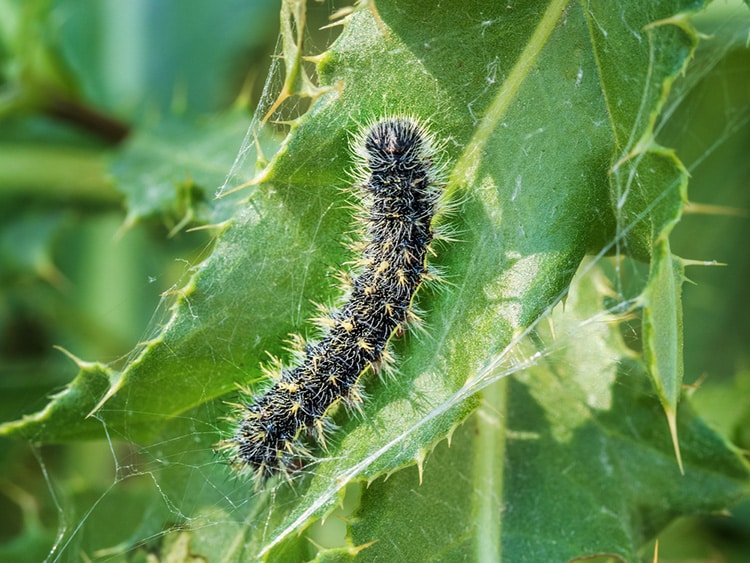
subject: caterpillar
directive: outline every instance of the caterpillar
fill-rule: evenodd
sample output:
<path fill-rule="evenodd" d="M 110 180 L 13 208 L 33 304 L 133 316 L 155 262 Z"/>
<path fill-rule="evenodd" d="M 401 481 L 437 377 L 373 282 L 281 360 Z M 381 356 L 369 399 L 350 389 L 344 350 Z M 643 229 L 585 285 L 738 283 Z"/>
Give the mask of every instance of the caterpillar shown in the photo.
<path fill-rule="evenodd" d="M 432 137 L 416 119 L 409 117 L 390 117 L 365 126 L 351 145 L 360 162 L 356 173 L 362 193 L 362 242 L 356 246 L 362 254 L 355 263 L 344 305 L 317 320 L 324 330 L 321 338 L 304 346 L 303 358 L 298 365 L 281 369 L 272 376 L 273 383 L 264 393 L 238 405 L 234 435 L 224 441 L 223 446 L 231 450 L 230 463 L 242 471 L 254 472 L 261 481 L 280 473 L 289 474 L 300 467 L 301 460 L 312 457 L 303 442 L 304 435 L 310 435 L 324 447 L 330 411 L 340 402 L 357 407 L 361 406 L 360 379 L 365 372 L 378 370 L 388 359 L 389 339 L 417 317 L 412 310 L 412 301 L 419 286 L 429 276 L 427 264 L 428 248 L 434 237 L 432 224 L 440 194 L 439 169 L 435 162 L 436 149 Z"/>

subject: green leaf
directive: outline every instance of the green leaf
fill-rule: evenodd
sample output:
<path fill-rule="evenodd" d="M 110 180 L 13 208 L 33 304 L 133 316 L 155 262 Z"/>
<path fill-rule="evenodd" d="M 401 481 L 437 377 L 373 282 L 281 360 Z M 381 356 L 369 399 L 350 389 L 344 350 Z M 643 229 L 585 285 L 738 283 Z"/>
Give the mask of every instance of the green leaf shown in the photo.
<path fill-rule="evenodd" d="M 174 233 L 191 224 L 220 223 L 233 215 L 244 197 L 241 191 L 217 200 L 216 196 L 225 180 L 234 160 L 234 155 L 252 121 L 245 112 L 233 111 L 211 119 L 189 120 L 168 119 L 151 128 L 142 128 L 129 139 L 125 147 L 117 154 L 112 166 L 112 172 L 119 188 L 127 196 L 128 214 L 126 225 L 131 226 L 145 219 L 157 217 L 166 222 Z M 263 139 L 264 151 L 274 153 L 277 147 L 266 135 Z M 251 162 L 255 157 L 254 153 L 249 155 Z M 243 180 L 251 178 L 247 174 Z"/>
<path fill-rule="evenodd" d="M 17 421 L 8 422 L 0 426 L 0 435 L 12 435 L 17 432 L 33 439 L 37 438 L 30 431 L 37 432 L 40 441 L 59 441 L 97 437 L 101 437 L 101 424 L 94 419 L 86 420 L 82 425 L 82 418 L 87 418 L 91 411 L 85 414 L 80 410 L 87 405 L 94 405 L 110 387 L 110 382 L 118 376 L 115 371 L 103 364 L 85 362 L 73 357 L 79 368 L 79 372 L 74 381 L 58 394 L 54 395 L 45 409 L 33 415 L 26 416 Z"/>
<path fill-rule="evenodd" d="M 669 242 L 665 238 L 655 247 L 648 284 L 641 297 L 643 308 L 643 339 L 644 359 L 666 414 L 678 462 L 682 466 L 676 423 L 677 407 L 681 394 L 684 371 L 683 355 L 682 286 L 684 279 L 684 267 L 681 261 L 670 253 Z"/>
<path fill-rule="evenodd" d="M 615 320 L 606 310 L 596 311 L 605 279 L 595 270 L 576 283 L 564 310 L 557 308 L 548 321 L 521 349 L 543 351 L 543 359 L 511 380 L 503 380 L 485 392 L 480 410 L 455 433 L 450 447 L 442 443 L 426 463 L 423 477 L 410 470 L 371 485 L 362 492 L 361 504 L 351 527 L 353 545 L 367 546 L 362 553 L 370 560 L 415 560 L 430 554 L 429 560 L 454 560 L 471 553 L 474 560 L 560 561 L 606 554 L 627 561 L 637 561 L 640 547 L 672 519 L 675 509 L 684 514 L 717 510 L 747 494 L 748 465 L 694 414 L 688 403 L 681 407 L 679 422 L 687 458 L 684 477 L 674 464 L 669 436 L 664 432 L 660 408 L 651 396 L 645 371 L 610 327 Z"/>
<path fill-rule="evenodd" d="M 353 545 L 373 544 L 361 552 L 367 560 L 457 560 L 470 553 L 474 560 L 561 561 L 606 554 L 624 561 L 639 561 L 639 548 L 673 518 L 675 511 L 685 514 L 718 510 L 747 494 L 747 466 L 683 404 L 679 416 L 684 451 L 692 452 L 682 478 L 674 463 L 671 443 L 663 430 L 662 413 L 652 399 L 643 373 L 621 373 L 613 392 L 611 408 L 605 413 L 570 397 L 533 383 L 546 369 L 531 370 L 525 384 L 510 380 L 500 402 L 508 409 L 500 421 L 507 428 L 506 447 L 499 452 L 483 447 L 498 434 L 485 420 L 498 420 L 498 405 L 490 401 L 455 434 L 450 448 L 441 444 L 427 462 L 421 482 L 415 471 L 407 471 L 367 487 L 352 527 Z M 545 374 L 557 384 L 554 390 L 567 390 L 570 372 L 564 369 Z M 572 407 L 589 415 L 574 425 L 566 409 Z M 539 396 L 547 398 L 546 404 L 540 404 Z"/>
<path fill-rule="evenodd" d="M 444 530 L 447 514 L 426 503 L 422 516 L 449 556 L 470 542 L 478 555 L 546 561 L 603 552 L 628 557 L 675 514 L 724 506 L 747 486 L 747 468 L 688 412 L 680 421 L 687 478 L 701 494 L 700 502 L 681 493 L 676 464 L 664 454 L 670 439 L 655 402 L 641 391 L 642 369 L 620 342 L 614 318 L 599 318 L 601 287 L 568 300 L 574 322 L 565 340 L 545 333 L 540 318 L 565 326 L 559 306 L 587 251 L 612 252 L 653 260 L 649 293 L 652 312 L 664 262 L 654 261 L 653 246 L 681 216 L 686 173 L 673 154 L 653 142 L 653 125 L 675 77 L 684 67 L 696 40 L 685 14 L 701 5 L 695 2 L 629 2 L 583 6 L 557 0 L 510 6 L 480 2 L 381 2 L 354 11 L 337 42 L 317 59 L 321 88 L 309 112 L 299 119 L 273 159 L 242 196 L 244 205 L 222 224 L 214 248 L 175 295 L 168 315 L 119 372 L 83 365 L 78 378 L 39 415 L 0 427 L 0 432 L 48 442 L 87 438 L 99 432 L 146 444 L 139 450 L 162 504 L 153 519 L 144 518 L 136 539 L 162 533 L 163 522 L 174 518 L 192 526 L 190 545 L 220 546 L 222 560 L 304 558 L 317 553 L 298 532 L 334 508 L 348 483 L 393 474 L 394 489 L 377 482 L 372 493 L 407 498 L 404 467 L 419 462 L 483 401 L 483 411 L 458 432 L 460 459 L 434 458 L 436 468 L 453 467 L 451 486 L 467 480 L 472 495 L 449 492 L 456 510 L 450 523 L 476 526 L 454 541 Z M 456 240 L 439 247 L 432 263 L 446 273 L 442 291 L 421 288 L 417 303 L 423 311 L 428 335 L 408 334 L 393 344 L 400 370 L 394 381 L 365 381 L 369 397 L 361 418 L 337 411 L 333 418 L 341 427 L 320 460 L 290 487 L 282 483 L 253 494 L 252 484 L 226 480 L 228 469 L 213 460 L 210 447 L 230 430 L 216 421 L 231 411 L 223 402 L 238 381 L 255 390 L 263 384 L 260 366 L 269 353 L 285 356 L 282 339 L 289 333 L 308 333 L 314 302 L 334 301 L 338 294 L 329 272 L 352 258 L 342 246 L 353 219 L 341 192 L 353 163 L 348 140 L 369 119 L 407 112 L 421 117 L 443 145 L 447 200 L 456 209 L 438 218 L 456 231 Z M 137 217 L 177 209 L 175 220 L 201 209 L 190 192 L 175 197 L 174 186 L 191 162 L 161 149 L 154 193 L 133 188 L 153 166 L 152 147 L 167 148 L 181 135 L 167 133 L 136 138 L 122 165 Z M 362 524 L 351 525 L 351 550 L 374 540 L 385 545 L 398 519 L 378 513 L 375 496 L 363 496 Z M 667 315 L 653 317 L 656 324 L 677 319 L 679 303 L 674 285 Z M 202 193 L 219 179 L 220 170 L 205 166 Z M 680 373 L 659 374 L 675 398 Z M 494 380 L 526 368 L 516 381 L 487 389 Z M 162 550 L 171 555 L 187 539 L 182 534 Z M 543 543 L 562 529 L 571 531 L 566 541 Z M 187 153 L 203 164 L 199 138 Z M 209 204 L 197 222 L 215 221 Z M 414 548 L 423 556 L 429 542 L 414 542 Z M 557 358 L 558 342 L 574 342 Z M 204 532 L 207 521 L 219 528 L 214 536 Z M 98 393 L 78 393 L 106 381 Z M 587 332 L 600 319 L 602 334 Z M 666 344 L 676 344 L 675 323 Z M 547 513 L 553 529 L 543 530 Z M 665 502 L 653 492 L 667 491 Z"/>

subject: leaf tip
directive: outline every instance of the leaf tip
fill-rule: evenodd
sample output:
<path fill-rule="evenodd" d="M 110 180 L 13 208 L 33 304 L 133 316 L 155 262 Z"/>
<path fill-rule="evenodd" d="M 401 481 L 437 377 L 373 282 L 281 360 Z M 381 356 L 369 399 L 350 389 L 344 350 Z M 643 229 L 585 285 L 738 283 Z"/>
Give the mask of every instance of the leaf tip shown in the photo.
<path fill-rule="evenodd" d="M 79 369 L 83 370 L 90 369 L 95 367 L 95 363 L 85 361 L 81 359 L 68 350 L 58 345 L 54 345 L 53 348 L 61 352 L 65 355 L 75 363 Z"/>
<path fill-rule="evenodd" d="M 424 462 L 425 457 L 423 453 L 421 451 L 420 454 L 417 458 L 416 461 L 418 470 L 419 478 L 419 485 L 421 486 L 423 482 L 423 478 Z"/>
<path fill-rule="evenodd" d="M 666 414 L 673 445 L 675 455 L 681 475 L 685 475 L 684 467 L 682 459 L 678 436 L 676 417 L 676 411 L 669 409 L 664 412 Z"/>

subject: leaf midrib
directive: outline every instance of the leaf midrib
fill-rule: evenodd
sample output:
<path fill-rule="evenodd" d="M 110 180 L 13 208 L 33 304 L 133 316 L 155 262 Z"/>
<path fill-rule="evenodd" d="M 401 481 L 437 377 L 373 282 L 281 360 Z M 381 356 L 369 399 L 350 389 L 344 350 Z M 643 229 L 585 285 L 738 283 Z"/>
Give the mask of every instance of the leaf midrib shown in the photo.
<path fill-rule="evenodd" d="M 465 147 L 452 172 L 446 188 L 446 195 L 449 197 L 462 186 L 474 185 L 476 179 L 476 164 L 482 160 L 475 157 L 483 152 L 482 151 L 501 120 L 516 97 L 521 86 L 533 68 L 552 32 L 558 24 L 568 4 L 568 0 L 552 0 L 518 59 L 498 91 L 484 116 L 479 122 L 472 137 Z"/>

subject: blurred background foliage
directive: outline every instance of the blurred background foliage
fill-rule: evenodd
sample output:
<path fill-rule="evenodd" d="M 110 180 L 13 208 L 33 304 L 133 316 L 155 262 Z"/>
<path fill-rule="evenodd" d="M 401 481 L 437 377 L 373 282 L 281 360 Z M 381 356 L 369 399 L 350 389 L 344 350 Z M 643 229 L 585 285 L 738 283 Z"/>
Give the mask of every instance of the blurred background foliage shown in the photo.
<path fill-rule="evenodd" d="M 192 224 L 222 219 L 216 216 L 196 217 L 204 200 L 222 183 L 239 149 L 274 53 L 278 35 L 278 0 L 145 0 L 82 2 L 75 0 L 0 0 L 0 420 L 5 421 L 42 409 L 51 393 L 62 388 L 76 374 L 76 366 L 52 346 L 60 346 L 84 359 L 118 363 L 143 338 L 162 297 L 212 243 L 209 231 L 188 231 Z M 750 52 L 741 39 L 726 53 L 712 53 L 709 39 L 701 44 L 694 64 L 704 65 L 699 82 L 675 86 L 674 111 L 661 129 L 660 142 L 675 148 L 691 172 L 689 199 L 696 204 L 672 234 L 673 251 L 686 258 L 724 262 L 727 267 L 690 267 L 684 298 L 686 381 L 697 385 L 692 400 L 705 419 L 741 448 L 750 448 L 750 311 L 746 280 L 750 277 L 750 221 L 746 218 L 750 203 Z M 72 526 L 113 481 L 113 457 L 106 443 L 45 446 L 42 464 L 28 444 L 1 440 L 0 445 L 0 560 L 40 560 L 47 556 L 61 526 Z M 734 509 L 737 518 L 692 518 L 679 521 L 662 539 L 661 560 L 746 560 L 750 553 L 750 503 Z M 134 177 L 149 170 L 174 188 L 174 197 L 137 210 L 127 207 L 128 190 L 136 189 Z M 337 30 L 318 31 L 338 5 L 315 2 L 308 7 L 309 51 L 320 52 Z M 695 22 L 706 34 L 726 22 L 717 11 Z M 199 142 L 207 138 L 221 150 L 209 155 Z M 128 494 L 124 502 L 138 502 L 136 486 Z M 103 544 L 112 531 L 102 521 Z M 206 165 L 192 170 L 190 164 L 203 157 Z"/>
<path fill-rule="evenodd" d="M 137 139 L 170 135 L 175 152 L 196 139 L 209 124 L 222 122 L 214 131 L 228 146 L 217 180 L 200 187 L 211 193 L 223 180 L 240 146 L 252 113 L 248 100 L 257 99 L 278 38 L 278 0 L 223 0 L 217 4 L 193 0 L 151 0 L 80 2 L 73 0 L 0 0 L 0 420 L 8 421 L 43 408 L 50 394 L 61 389 L 77 372 L 76 366 L 53 346 L 60 346 L 83 358 L 117 363 L 144 335 L 164 292 L 174 285 L 211 241 L 208 231 L 172 230 L 187 210 L 178 203 L 194 189 L 188 163 L 171 167 L 165 180 L 175 185 L 177 208 L 163 208 L 129 221 L 123 185 L 115 182 L 116 160 L 149 152 L 138 150 Z M 113 459 L 105 443 L 44 447 L 44 469 L 61 481 L 62 499 L 53 494 L 30 445 L 2 439 L 0 451 L 0 561 L 40 561 L 48 555 L 59 530 L 74 523 L 112 481 Z M 111 521 L 99 529 L 106 542 Z M 138 491 L 131 488 L 129 502 L 137 502 Z M 171 158 L 152 151 L 153 161 Z M 154 165 L 140 160 L 134 166 Z"/>

